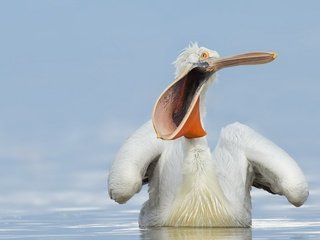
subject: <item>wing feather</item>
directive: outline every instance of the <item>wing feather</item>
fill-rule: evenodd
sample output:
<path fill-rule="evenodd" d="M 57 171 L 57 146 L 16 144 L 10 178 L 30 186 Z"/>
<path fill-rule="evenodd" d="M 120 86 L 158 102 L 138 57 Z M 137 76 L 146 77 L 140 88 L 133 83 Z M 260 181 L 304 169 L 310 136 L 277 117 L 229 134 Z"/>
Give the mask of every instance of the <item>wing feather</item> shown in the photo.
<path fill-rule="evenodd" d="M 285 151 L 275 144 L 252 129 L 245 125 L 239 123 L 235 123 L 228 126 L 222 130 L 222 134 L 224 145 L 228 145 L 231 152 L 232 151 L 237 152 L 238 156 L 245 156 L 252 170 L 251 172 L 247 171 L 247 178 L 252 180 L 252 186 L 263 189 L 273 194 L 285 195 L 289 202 L 296 206 L 302 205 L 308 197 L 308 185 L 305 177 L 302 171 L 294 159 L 291 158 Z"/>
<path fill-rule="evenodd" d="M 121 147 L 111 167 L 108 179 L 108 184 L 109 196 L 118 203 L 124 203 L 130 199 L 134 194 L 140 191 L 142 184 L 147 182 L 152 171 L 153 162 L 157 160 L 161 154 L 163 146 L 163 141 L 157 138 L 152 126 L 151 120 L 138 129 Z"/>

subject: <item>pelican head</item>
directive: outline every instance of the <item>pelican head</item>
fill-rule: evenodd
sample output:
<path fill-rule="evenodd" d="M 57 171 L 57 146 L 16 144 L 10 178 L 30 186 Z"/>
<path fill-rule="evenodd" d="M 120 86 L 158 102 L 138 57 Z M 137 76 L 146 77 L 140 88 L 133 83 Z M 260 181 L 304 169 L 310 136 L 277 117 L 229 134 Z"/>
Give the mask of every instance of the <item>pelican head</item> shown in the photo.
<path fill-rule="evenodd" d="M 201 95 L 203 95 L 210 83 L 214 81 L 216 72 L 222 68 L 242 65 L 263 64 L 273 61 L 276 57 L 276 53 L 272 52 L 253 52 L 227 57 L 220 57 L 217 52 L 204 47 L 200 47 L 196 44 L 191 44 L 188 48 L 184 49 L 175 62 L 176 68 L 176 77 L 172 84 L 167 87 L 156 102 L 152 116 L 153 125 L 158 137 L 165 140 L 172 140 L 183 136 L 187 138 L 196 138 L 205 136 L 206 132 L 203 127 L 200 108 Z"/>

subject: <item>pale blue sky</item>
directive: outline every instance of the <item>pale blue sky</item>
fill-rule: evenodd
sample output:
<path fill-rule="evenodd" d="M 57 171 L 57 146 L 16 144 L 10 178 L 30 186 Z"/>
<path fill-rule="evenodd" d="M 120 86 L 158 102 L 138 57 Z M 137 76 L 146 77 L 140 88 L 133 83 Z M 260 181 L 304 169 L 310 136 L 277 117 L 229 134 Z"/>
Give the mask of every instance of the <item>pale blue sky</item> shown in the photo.
<path fill-rule="evenodd" d="M 201 45 L 218 51 L 222 56 L 251 51 L 276 51 L 280 57 L 269 65 L 227 69 L 219 73 L 219 81 L 208 93 L 206 126 L 211 144 L 214 145 L 220 128 L 231 122 L 240 121 L 251 126 L 264 134 L 283 147 L 296 159 L 313 182 L 320 183 L 317 173 L 319 168 L 320 136 L 319 122 L 320 88 L 319 58 L 320 52 L 320 1 L 315 1 L 184 1 L 99 1 L 63 0 L 0 1 L 0 172 L 2 179 L 0 186 L 0 207 L 29 194 L 31 205 L 46 206 L 52 202 L 62 204 L 65 198 L 59 200 L 59 195 L 44 194 L 60 192 L 79 194 L 89 192 L 98 196 L 78 204 L 96 200 L 103 203 L 106 171 L 122 142 L 137 128 L 150 117 L 153 105 L 158 96 L 173 78 L 174 68 L 172 64 L 179 52 L 192 41 L 197 41 Z"/>

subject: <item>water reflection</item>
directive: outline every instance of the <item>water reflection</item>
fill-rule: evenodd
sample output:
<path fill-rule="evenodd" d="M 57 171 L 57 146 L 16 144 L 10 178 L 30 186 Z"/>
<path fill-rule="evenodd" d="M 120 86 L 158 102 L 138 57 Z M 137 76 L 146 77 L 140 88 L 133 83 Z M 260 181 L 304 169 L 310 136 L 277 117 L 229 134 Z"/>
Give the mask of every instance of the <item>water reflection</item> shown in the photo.
<path fill-rule="evenodd" d="M 83 240 L 93 239 L 96 240 L 115 239 L 128 240 L 148 240 L 152 239 L 157 240 L 177 240 L 182 239 L 191 240 L 195 239 L 203 240 L 212 239 L 216 240 L 269 239 L 281 239 L 285 240 L 292 239 L 320 239 L 320 225 L 319 212 L 311 213 L 309 208 L 305 208 L 304 217 L 286 218 L 275 218 L 253 219 L 252 228 L 178 228 L 170 227 L 162 228 L 140 229 L 137 222 L 139 210 L 130 210 L 120 211 L 108 209 L 89 209 L 67 208 L 65 209 L 59 209 L 36 214 L 0 216 L 0 239 L 49 239 L 70 240 L 70 239 Z M 291 212 L 287 210 L 287 215 Z"/>
<path fill-rule="evenodd" d="M 182 239 L 193 240 L 213 240 L 211 239 L 220 240 L 245 240 L 252 239 L 252 233 L 251 228 L 183 228 L 165 227 L 163 228 L 159 228 L 145 229 L 141 230 L 141 239 L 146 240 L 153 239 L 158 240 L 156 239 L 163 240 L 178 240 Z"/>

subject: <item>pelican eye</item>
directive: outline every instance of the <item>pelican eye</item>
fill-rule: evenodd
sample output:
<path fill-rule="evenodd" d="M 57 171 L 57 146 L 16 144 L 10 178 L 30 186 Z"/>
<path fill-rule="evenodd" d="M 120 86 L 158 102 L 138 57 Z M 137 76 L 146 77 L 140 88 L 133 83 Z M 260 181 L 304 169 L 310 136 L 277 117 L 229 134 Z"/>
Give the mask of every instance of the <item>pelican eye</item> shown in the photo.
<path fill-rule="evenodd" d="M 201 59 L 205 59 L 209 58 L 209 53 L 207 52 L 203 52 L 201 55 Z"/>

